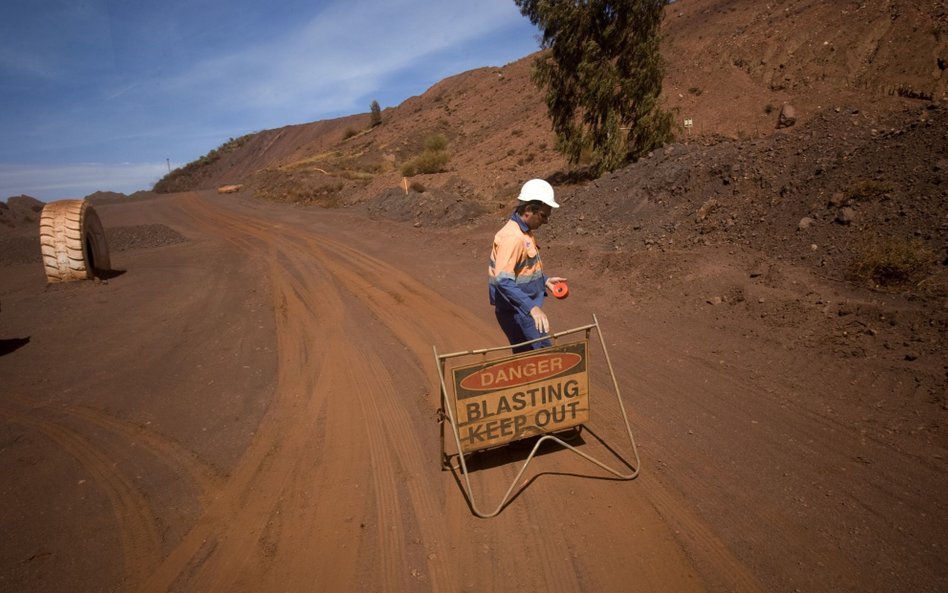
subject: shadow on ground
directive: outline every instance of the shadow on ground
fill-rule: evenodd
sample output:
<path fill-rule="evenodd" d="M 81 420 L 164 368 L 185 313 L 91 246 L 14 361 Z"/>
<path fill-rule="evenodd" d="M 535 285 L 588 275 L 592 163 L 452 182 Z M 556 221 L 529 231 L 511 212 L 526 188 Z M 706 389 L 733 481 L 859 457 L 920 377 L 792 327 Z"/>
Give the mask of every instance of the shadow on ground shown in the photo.
<path fill-rule="evenodd" d="M 15 351 L 29 343 L 30 339 L 28 336 L 24 338 L 0 339 L 0 356 L 6 355 Z"/>

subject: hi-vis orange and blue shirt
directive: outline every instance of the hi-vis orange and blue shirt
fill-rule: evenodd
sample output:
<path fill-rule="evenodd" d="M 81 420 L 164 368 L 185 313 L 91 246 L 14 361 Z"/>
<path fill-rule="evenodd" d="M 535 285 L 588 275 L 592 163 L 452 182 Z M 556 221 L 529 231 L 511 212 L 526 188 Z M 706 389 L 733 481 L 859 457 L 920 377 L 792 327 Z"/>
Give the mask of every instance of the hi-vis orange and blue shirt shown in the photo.
<path fill-rule="evenodd" d="M 542 307 L 545 294 L 545 285 L 547 278 L 544 273 L 537 244 L 528 226 L 514 213 L 504 226 L 495 234 L 489 267 L 489 291 L 490 301 L 497 309 L 515 311 L 527 316 L 534 306 Z"/>

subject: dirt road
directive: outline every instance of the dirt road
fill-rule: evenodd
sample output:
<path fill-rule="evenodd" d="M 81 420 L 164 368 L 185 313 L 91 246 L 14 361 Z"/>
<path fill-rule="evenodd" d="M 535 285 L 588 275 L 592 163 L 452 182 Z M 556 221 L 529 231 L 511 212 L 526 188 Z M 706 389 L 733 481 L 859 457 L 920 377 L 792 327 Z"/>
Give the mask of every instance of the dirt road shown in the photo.
<path fill-rule="evenodd" d="M 0 458 L 3 542 L 0 546 L 0 591 L 678 591 L 944 591 L 948 583 L 943 561 L 946 539 L 944 443 L 937 436 L 897 440 L 860 422 L 865 399 L 917 397 L 905 377 L 854 370 L 842 363 L 691 314 L 672 303 L 639 303 L 577 262 L 570 270 L 572 298 L 549 307 L 558 330 L 600 317 L 642 456 L 642 473 L 635 481 L 618 481 L 566 451 L 551 449 L 534 462 L 511 504 L 494 520 L 474 517 L 453 474 L 439 469 L 437 374 L 431 346 L 443 352 L 497 345 L 503 339 L 485 302 L 484 269 L 491 228 L 442 231 L 368 221 L 357 213 L 297 208 L 202 192 L 101 207 L 104 225 L 165 224 L 189 239 L 181 245 L 113 254 L 113 265 L 125 272 L 105 282 L 46 288 L 41 268 L 25 265 L 1 267 Z M 478 498 L 499 501 L 527 451 L 513 448 L 488 460 L 472 476 Z M 616 405 L 600 398 L 584 447 L 627 449 Z M 600 362 L 592 396 L 609 386 Z M 570 261 L 566 250 L 553 250 L 548 260 Z"/>

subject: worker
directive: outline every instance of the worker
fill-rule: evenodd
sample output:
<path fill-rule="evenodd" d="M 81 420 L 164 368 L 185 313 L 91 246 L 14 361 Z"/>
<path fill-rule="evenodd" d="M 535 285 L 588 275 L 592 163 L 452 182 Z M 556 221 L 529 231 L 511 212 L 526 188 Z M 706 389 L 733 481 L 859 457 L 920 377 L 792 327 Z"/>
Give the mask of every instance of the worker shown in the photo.
<path fill-rule="evenodd" d="M 533 232 L 549 221 L 553 209 L 559 207 L 554 198 L 554 190 L 547 181 L 540 179 L 531 179 L 522 186 L 518 199 L 518 205 L 506 223 L 495 235 L 489 265 L 489 289 L 490 303 L 494 305 L 496 318 L 512 346 L 548 335 L 550 326 L 548 318 L 542 308 L 547 289 L 552 290 L 554 283 L 565 282 L 565 278 L 547 276 L 544 272 L 537 243 Z M 550 339 L 546 339 L 515 347 L 514 353 L 543 348 L 553 345 Z"/>

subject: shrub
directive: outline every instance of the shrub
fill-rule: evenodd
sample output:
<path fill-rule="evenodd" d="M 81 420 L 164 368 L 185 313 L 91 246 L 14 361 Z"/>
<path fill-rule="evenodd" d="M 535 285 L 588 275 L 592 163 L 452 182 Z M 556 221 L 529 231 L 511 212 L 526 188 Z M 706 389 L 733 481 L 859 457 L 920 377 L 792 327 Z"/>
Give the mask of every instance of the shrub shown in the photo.
<path fill-rule="evenodd" d="M 853 201 L 876 199 L 894 190 L 894 186 L 891 182 L 871 180 L 864 180 L 852 184 L 845 193 L 848 198 Z"/>
<path fill-rule="evenodd" d="M 449 159 L 446 149 L 447 145 L 447 140 L 444 135 L 435 133 L 426 137 L 424 141 L 424 151 L 401 166 L 401 174 L 406 177 L 410 177 L 420 174 L 430 174 L 442 172 Z"/>
<path fill-rule="evenodd" d="M 898 96 L 913 99 L 919 99 L 932 102 L 934 94 L 928 92 L 916 90 L 911 88 L 900 85 L 897 91 Z"/>
<path fill-rule="evenodd" d="M 890 238 L 879 241 L 869 241 L 858 251 L 852 267 L 852 276 L 858 280 L 871 280 L 879 286 L 894 286 L 918 279 L 924 274 L 931 262 L 933 255 L 930 249 L 919 241 Z"/>
<path fill-rule="evenodd" d="M 402 175 L 406 177 L 410 177 L 420 174 L 430 174 L 442 172 L 448 160 L 448 156 L 446 152 L 440 151 L 426 151 L 404 164 L 401 169 Z"/>
<path fill-rule="evenodd" d="M 447 139 L 443 134 L 435 133 L 436 134 L 431 134 L 425 138 L 424 145 L 425 150 L 434 152 L 439 151 L 444 151 L 447 146 Z"/>

